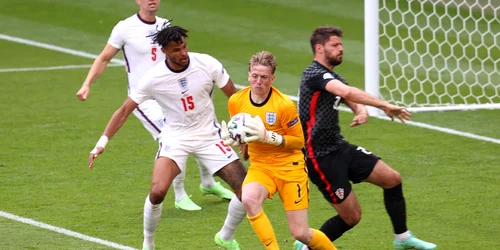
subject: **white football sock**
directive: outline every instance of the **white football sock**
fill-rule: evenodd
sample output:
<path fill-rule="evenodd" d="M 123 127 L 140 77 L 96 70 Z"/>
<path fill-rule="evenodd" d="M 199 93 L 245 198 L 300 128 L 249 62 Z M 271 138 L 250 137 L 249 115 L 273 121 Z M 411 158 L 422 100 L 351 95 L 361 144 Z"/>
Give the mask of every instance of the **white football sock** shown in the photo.
<path fill-rule="evenodd" d="M 174 178 L 172 183 L 174 191 L 175 199 L 177 202 L 179 201 L 186 196 L 187 196 L 187 194 L 184 187 L 184 182 L 186 174 L 185 171 L 182 171 Z"/>
<path fill-rule="evenodd" d="M 199 164 L 200 176 L 203 187 L 207 188 L 211 188 L 215 185 L 215 181 L 212 175 L 209 171 L 200 165 Z"/>
<path fill-rule="evenodd" d="M 231 200 L 228 207 L 228 213 L 226 219 L 222 228 L 219 233 L 223 240 L 232 240 L 238 225 L 242 222 L 246 215 L 246 211 L 241 201 L 235 195 Z"/>
<path fill-rule="evenodd" d="M 144 232 L 143 230 L 144 238 L 143 247 L 146 247 L 150 249 L 154 249 L 154 235 L 160 219 L 162 211 L 162 203 L 155 205 L 151 203 L 148 195 L 146 198 L 144 208 L 144 222 L 143 220 Z"/>
<path fill-rule="evenodd" d="M 410 231 L 408 229 L 406 232 L 399 234 L 395 234 L 395 240 L 399 242 L 402 242 L 408 239 L 411 235 Z"/>

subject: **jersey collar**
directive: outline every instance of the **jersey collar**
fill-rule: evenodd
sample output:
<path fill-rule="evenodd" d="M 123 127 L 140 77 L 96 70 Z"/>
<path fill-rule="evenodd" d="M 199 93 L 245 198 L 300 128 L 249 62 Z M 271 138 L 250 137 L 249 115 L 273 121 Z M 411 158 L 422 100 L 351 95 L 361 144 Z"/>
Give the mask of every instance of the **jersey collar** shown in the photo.
<path fill-rule="evenodd" d="M 144 23 L 149 25 L 156 24 L 156 20 L 152 22 L 147 21 L 142 18 L 139 14 L 138 12 L 137 14 L 136 14 L 139 20 Z"/>
<path fill-rule="evenodd" d="M 313 64 L 315 64 L 315 65 L 324 69 L 328 71 L 329 72 L 333 73 L 333 71 L 331 71 L 331 70 L 327 68 L 323 65 L 317 61 L 315 60 L 313 60 Z"/>
<path fill-rule="evenodd" d="M 249 92 L 249 98 L 252 105 L 257 107 L 261 107 L 265 105 L 269 100 L 273 92 L 273 88 L 272 86 L 267 97 L 264 102 L 263 102 L 259 104 L 256 103 L 252 100 L 251 95 L 251 89 Z"/>
<path fill-rule="evenodd" d="M 169 65 L 168 66 L 167 59 L 164 60 L 166 61 L 164 61 L 167 68 L 171 71 L 175 73 L 180 73 L 184 71 L 189 67 L 190 63 L 191 60 L 189 56 L 188 57 L 188 64 L 186 65 L 187 66 L 179 70 L 172 69 Z"/>

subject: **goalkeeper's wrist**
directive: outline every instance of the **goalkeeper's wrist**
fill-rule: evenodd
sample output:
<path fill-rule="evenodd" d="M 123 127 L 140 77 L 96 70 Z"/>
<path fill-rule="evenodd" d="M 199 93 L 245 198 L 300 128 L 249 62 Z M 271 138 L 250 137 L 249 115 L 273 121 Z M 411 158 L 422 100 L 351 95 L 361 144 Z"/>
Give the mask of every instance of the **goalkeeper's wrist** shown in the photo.
<path fill-rule="evenodd" d="M 106 135 L 102 135 L 96 144 L 95 148 L 96 146 L 96 148 L 99 147 L 105 148 L 106 144 L 108 143 L 109 139 Z"/>
<path fill-rule="evenodd" d="M 280 146 L 283 142 L 283 136 L 275 132 L 266 130 L 265 136 L 263 142 L 265 142 L 273 145 Z"/>

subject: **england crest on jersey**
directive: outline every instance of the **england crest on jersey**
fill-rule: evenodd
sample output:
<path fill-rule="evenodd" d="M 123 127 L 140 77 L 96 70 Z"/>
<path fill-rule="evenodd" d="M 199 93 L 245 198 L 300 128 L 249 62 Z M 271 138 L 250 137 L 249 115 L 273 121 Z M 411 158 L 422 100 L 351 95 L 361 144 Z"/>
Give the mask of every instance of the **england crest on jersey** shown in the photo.
<path fill-rule="evenodd" d="M 182 94 L 184 94 L 188 89 L 188 83 L 186 78 L 182 78 L 178 80 L 179 85 L 181 89 Z"/>
<path fill-rule="evenodd" d="M 266 122 L 270 125 L 274 125 L 276 121 L 276 113 L 272 112 L 266 112 Z"/>

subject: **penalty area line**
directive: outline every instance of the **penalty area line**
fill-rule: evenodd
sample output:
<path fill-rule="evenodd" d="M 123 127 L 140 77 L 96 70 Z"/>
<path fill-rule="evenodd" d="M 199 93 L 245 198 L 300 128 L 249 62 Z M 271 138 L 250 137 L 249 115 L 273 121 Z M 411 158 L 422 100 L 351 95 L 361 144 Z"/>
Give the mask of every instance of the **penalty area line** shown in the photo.
<path fill-rule="evenodd" d="M 52 231 L 69 236 L 87 241 L 107 246 L 115 249 L 132 250 L 137 250 L 134 248 L 130 247 L 119 244 L 105 240 L 89 236 L 69 230 L 40 222 L 30 219 L 22 217 L 12 214 L 6 212 L 0 211 L 0 217 L 2 217 L 19 222 L 20 222 L 34 226 Z"/>

